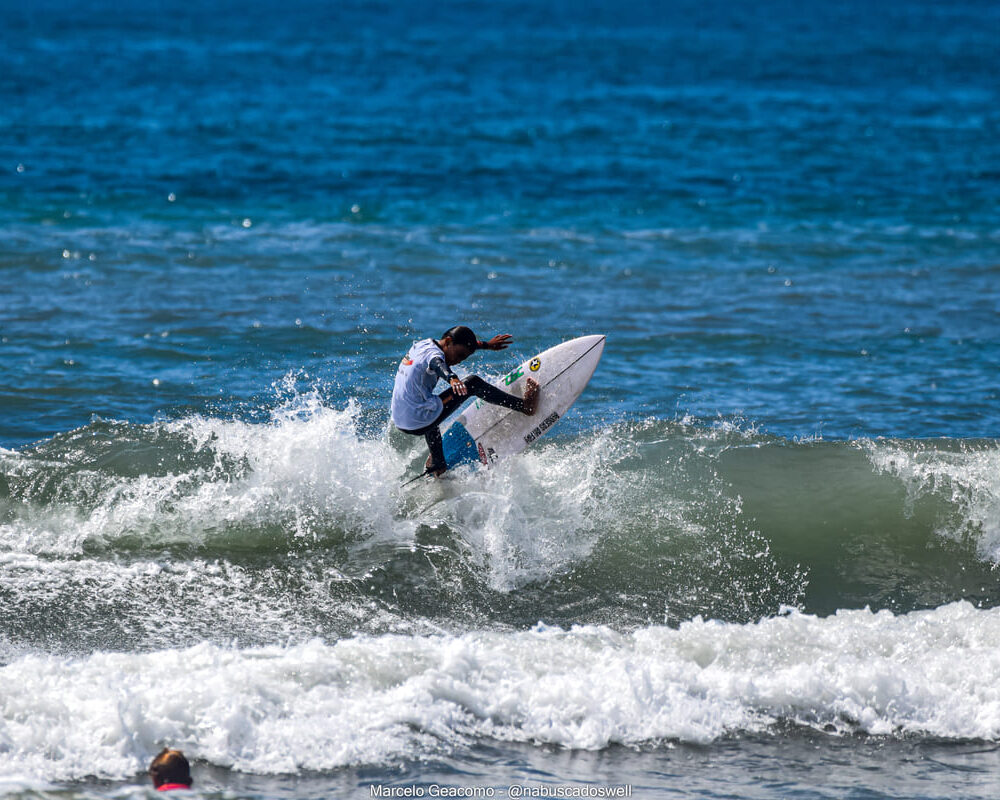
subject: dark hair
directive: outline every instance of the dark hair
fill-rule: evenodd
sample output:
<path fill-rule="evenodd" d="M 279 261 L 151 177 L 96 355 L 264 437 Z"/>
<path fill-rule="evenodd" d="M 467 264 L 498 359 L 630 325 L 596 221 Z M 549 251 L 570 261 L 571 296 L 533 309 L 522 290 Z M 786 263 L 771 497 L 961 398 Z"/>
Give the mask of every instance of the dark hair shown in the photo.
<path fill-rule="evenodd" d="M 478 344 L 478 339 L 472 330 L 465 326 L 454 326 L 446 331 L 441 338 L 449 338 L 455 343 L 463 346 L 467 348 L 471 351 L 476 351 Z"/>
<path fill-rule="evenodd" d="M 149 768 L 149 772 L 155 787 L 167 784 L 182 784 L 190 786 L 192 782 L 189 763 L 181 751 L 164 748 L 154 759 Z"/>

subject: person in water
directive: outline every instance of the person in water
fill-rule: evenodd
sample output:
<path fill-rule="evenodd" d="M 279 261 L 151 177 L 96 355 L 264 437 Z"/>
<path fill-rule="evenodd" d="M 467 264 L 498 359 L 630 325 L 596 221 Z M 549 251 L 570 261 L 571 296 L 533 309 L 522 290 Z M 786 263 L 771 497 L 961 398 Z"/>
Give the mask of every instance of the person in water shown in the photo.
<path fill-rule="evenodd" d="M 162 792 L 177 790 L 186 790 L 191 788 L 193 781 L 191 776 L 189 763 L 181 751 L 164 748 L 154 759 L 150 765 L 149 772 L 154 787 L 157 791 Z"/>
<path fill-rule="evenodd" d="M 470 394 L 488 403 L 512 409 L 530 416 L 536 411 L 539 387 L 533 379 L 527 378 L 523 398 L 501 391 L 475 374 L 461 380 L 450 368 L 463 361 L 478 349 L 505 350 L 513 340 L 511 334 L 499 334 L 486 342 L 479 340 L 469 327 L 455 326 L 444 333 L 439 340 L 429 338 L 415 342 L 400 364 L 396 375 L 391 404 L 391 420 L 400 431 L 412 435 L 424 435 L 430 452 L 425 471 L 440 476 L 447 470 L 439 424 L 459 408 Z M 438 395 L 433 392 L 439 379 L 446 381 L 450 387 Z"/>

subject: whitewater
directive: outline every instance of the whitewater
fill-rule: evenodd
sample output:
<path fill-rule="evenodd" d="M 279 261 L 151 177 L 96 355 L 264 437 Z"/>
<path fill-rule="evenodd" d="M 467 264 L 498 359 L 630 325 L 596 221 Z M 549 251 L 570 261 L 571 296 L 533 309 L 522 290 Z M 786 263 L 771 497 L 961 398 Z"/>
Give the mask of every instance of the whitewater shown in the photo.
<path fill-rule="evenodd" d="M 494 469 L 466 468 L 447 480 L 400 488 L 422 459 L 419 447 L 397 433 L 363 436 L 356 404 L 332 409 L 315 391 L 280 402 L 264 424 L 197 416 L 143 425 L 98 421 L 30 448 L 3 452 L 0 545 L 5 613 L 0 646 L 0 776 L 21 789 L 84 779 L 129 780 L 164 740 L 207 763 L 253 774 L 283 774 L 418 761 L 460 751 L 484 740 L 588 750 L 679 743 L 704 745 L 742 735 L 782 736 L 791 725 L 832 735 L 994 741 L 1000 734 L 1000 696 L 990 680 L 1000 660 L 996 574 L 999 445 L 995 442 L 788 441 L 730 424 L 650 421 L 558 437 Z"/>

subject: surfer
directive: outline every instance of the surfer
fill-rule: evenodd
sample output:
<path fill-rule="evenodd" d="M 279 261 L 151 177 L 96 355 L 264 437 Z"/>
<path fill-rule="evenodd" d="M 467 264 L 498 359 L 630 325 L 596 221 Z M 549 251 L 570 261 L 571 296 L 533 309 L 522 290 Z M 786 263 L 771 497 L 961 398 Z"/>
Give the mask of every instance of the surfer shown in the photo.
<path fill-rule="evenodd" d="M 439 340 L 430 338 L 415 342 L 401 362 L 396 375 L 391 404 L 391 420 L 403 433 L 425 436 L 430 453 L 424 471 L 440 477 L 447 469 L 439 424 L 460 407 L 468 395 L 476 396 L 488 403 L 512 409 L 530 416 L 536 411 L 539 388 L 538 383 L 529 377 L 526 381 L 523 399 L 506 393 L 476 375 L 461 379 L 451 371 L 451 366 L 462 362 L 477 350 L 504 350 L 513 342 L 510 334 L 496 335 L 487 342 L 478 340 L 472 330 L 464 326 L 455 326 L 446 331 Z M 433 392 L 439 378 L 446 381 L 450 387 L 436 396 Z"/>
<path fill-rule="evenodd" d="M 156 791 L 161 792 L 190 789 L 193 782 L 190 772 L 189 762 L 181 751 L 164 748 L 154 759 L 149 768 L 149 773 Z"/>

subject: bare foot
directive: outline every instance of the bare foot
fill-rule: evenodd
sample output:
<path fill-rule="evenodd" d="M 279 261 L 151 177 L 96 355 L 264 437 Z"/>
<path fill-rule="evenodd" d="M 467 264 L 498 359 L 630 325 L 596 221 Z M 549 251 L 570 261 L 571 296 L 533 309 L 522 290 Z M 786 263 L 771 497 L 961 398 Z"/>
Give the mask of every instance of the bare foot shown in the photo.
<path fill-rule="evenodd" d="M 537 408 L 539 392 L 540 388 L 537 382 L 531 378 L 527 378 L 525 385 L 525 389 L 523 395 L 524 407 L 524 413 L 529 416 L 533 416 Z"/>
<path fill-rule="evenodd" d="M 432 462 L 432 457 L 430 454 L 425 461 L 425 472 L 431 470 Z M 434 471 L 433 473 L 436 477 L 440 477 L 446 473 L 447 467 Z"/>

